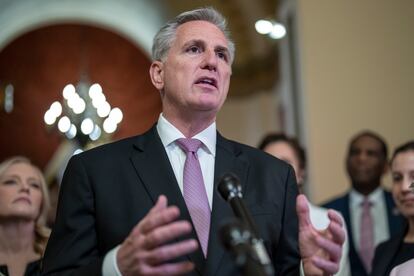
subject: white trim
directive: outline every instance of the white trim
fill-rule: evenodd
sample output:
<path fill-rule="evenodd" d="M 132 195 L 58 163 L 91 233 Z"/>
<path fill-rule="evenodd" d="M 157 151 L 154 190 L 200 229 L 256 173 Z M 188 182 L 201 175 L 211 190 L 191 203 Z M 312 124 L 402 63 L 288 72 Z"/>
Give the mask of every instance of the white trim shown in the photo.
<path fill-rule="evenodd" d="M 0 37 L 0 50 L 13 40 L 25 33 L 43 26 L 65 23 L 81 23 L 105 27 L 128 38 L 139 47 L 147 54 L 150 55 L 152 42 L 153 37 L 164 22 L 164 13 L 157 1 L 144 1 L 122 0 L 113 1 L 109 0 L 27 0 L 23 1 L 5 0 L 0 1 L 0 24 L 1 28 Z"/>

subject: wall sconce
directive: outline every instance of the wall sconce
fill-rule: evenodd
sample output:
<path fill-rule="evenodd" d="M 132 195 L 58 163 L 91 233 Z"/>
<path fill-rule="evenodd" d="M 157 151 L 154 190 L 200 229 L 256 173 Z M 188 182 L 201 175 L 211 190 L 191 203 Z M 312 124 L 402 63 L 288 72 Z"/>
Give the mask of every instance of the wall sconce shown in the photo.
<path fill-rule="evenodd" d="M 0 85 L 0 89 L 1 93 L 0 98 L 0 103 L 2 107 L 6 113 L 10 113 L 13 111 L 14 107 L 14 87 L 13 85 L 9 83 L 4 86 L 2 85 Z"/>
<path fill-rule="evenodd" d="M 286 34 L 286 29 L 284 25 L 280 23 L 273 20 L 262 19 L 257 21 L 256 20 L 255 27 L 256 31 L 261 34 L 266 35 L 273 39 L 279 39 L 283 38 Z"/>

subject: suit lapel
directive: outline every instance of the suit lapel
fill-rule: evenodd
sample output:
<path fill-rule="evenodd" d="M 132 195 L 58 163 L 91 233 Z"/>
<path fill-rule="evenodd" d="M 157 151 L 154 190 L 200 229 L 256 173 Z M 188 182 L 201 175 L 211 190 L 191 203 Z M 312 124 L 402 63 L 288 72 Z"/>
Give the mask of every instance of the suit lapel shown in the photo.
<path fill-rule="evenodd" d="M 154 204 L 160 195 L 165 195 L 168 199 L 169 205 L 175 205 L 180 209 L 181 219 L 186 220 L 191 222 L 191 218 L 188 211 L 167 155 L 154 125 L 148 132 L 143 135 L 138 137 L 134 145 L 135 150 L 131 157 L 132 164 L 136 170 L 139 177 L 144 185 Z M 187 257 L 195 264 L 197 272 L 201 273 L 204 269 L 205 261 L 201 250 L 198 250 Z M 193 230 L 189 237 L 197 240 L 197 236 L 194 230 Z"/>
<path fill-rule="evenodd" d="M 221 224 L 229 217 L 235 217 L 230 206 L 220 195 L 217 190 L 217 186 L 220 179 L 224 174 L 230 172 L 236 174 L 240 179 L 244 191 L 247 182 L 248 162 L 237 157 L 241 154 L 240 150 L 236 149 L 233 143 L 225 139 L 217 132 L 217 143 L 215 161 L 215 172 L 213 198 L 213 205 L 211 218 L 209 242 L 207 260 L 207 271 L 206 275 L 215 275 L 219 267 L 220 263 L 227 261 L 233 261 L 231 260 L 223 260 L 224 248 L 223 248 L 219 239 L 219 232 Z"/>

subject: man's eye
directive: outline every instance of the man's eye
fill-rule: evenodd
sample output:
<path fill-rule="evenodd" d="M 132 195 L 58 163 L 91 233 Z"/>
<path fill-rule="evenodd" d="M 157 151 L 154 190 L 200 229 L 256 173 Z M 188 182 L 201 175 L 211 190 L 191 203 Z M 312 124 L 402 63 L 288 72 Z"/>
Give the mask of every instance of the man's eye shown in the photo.
<path fill-rule="evenodd" d="M 228 60 L 228 58 L 226 54 L 227 53 L 222 52 L 218 52 L 217 55 L 220 59 L 222 59 L 226 61 Z"/>
<path fill-rule="evenodd" d="M 193 53 L 197 53 L 201 52 L 200 48 L 196 46 L 192 46 L 188 48 L 187 51 L 188 52 Z"/>

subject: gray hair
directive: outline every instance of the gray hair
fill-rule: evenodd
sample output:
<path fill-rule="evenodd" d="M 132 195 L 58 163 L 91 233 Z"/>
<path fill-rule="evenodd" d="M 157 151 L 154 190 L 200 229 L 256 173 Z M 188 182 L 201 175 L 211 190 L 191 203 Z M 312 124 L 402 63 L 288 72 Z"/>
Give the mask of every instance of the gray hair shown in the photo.
<path fill-rule="evenodd" d="M 176 32 L 179 26 L 187 22 L 194 21 L 205 21 L 209 22 L 213 24 L 222 31 L 228 42 L 228 46 L 230 57 L 230 62 L 232 63 L 234 59 L 235 53 L 235 46 L 233 42 L 230 37 L 230 32 L 227 26 L 227 22 L 223 15 L 213 8 L 211 7 L 206 7 L 184 12 L 180 14 L 176 17 L 165 24 L 158 32 L 155 36 L 153 41 L 152 52 L 152 56 L 153 60 L 161 61 L 165 60 L 169 50 L 176 37 Z"/>

